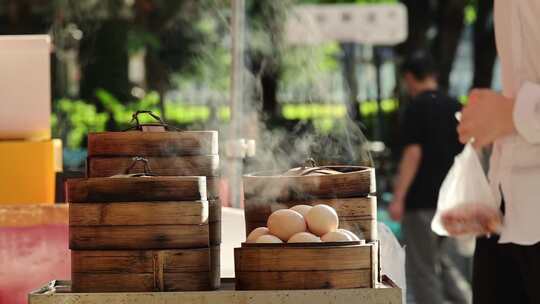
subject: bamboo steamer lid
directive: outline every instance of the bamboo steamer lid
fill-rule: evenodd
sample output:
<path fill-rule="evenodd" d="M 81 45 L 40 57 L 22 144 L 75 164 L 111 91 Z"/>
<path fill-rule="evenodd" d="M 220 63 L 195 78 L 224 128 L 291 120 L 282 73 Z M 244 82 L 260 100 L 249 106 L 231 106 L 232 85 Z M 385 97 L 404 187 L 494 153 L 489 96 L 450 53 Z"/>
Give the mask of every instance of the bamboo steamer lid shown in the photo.
<path fill-rule="evenodd" d="M 375 175 L 374 169 L 369 167 L 355 166 L 324 166 L 318 167 L 313 165 L 296 168 L 280 174 L 279 172 L 261 172 L 245 175 L 243 179 L 244 187 L 244 195 L 247 200 L 254 197 L 261 199 L 266 199 L 270 201 L 285 201 L 318 198 L 334 198 L 363 197 L 376 192 Z"/>
<path fill-rule="evenodd" d="M 119 202 L 142 201 L 207 201 L 206 177 L 202 176 L 154 176 L 147 165 L 148 161 L 144 158 L 140 157 L 134 157 L 132 165 L 126 169 L 125 174 L 110 177 L 90 178 L 72 179 L 66 182 L 66 197 L 68 202 L 72 203 L 95 202 Z M 140 174 L 130 174 L 132 168 L 140 162 L 144 163 L 144 173 Z"/>
<path fill-rule="evenodd" d="M 124 156 L 184 156 L 207 155 L 218 155 L 218 131 L 179 131 L 168 125 L 158 116 L 149 111 L 137 111 L 133 116 L 132 122 L 135 124 L 125 132 L 105 132 L 89 133 L 88 138 L 88 154 L 89 158 L 100 156 L 113 156 L 117 157 Z M 139 114 L 148 114 L 158 122 L 145 124 L 140 123 L 139 118 Z"/>

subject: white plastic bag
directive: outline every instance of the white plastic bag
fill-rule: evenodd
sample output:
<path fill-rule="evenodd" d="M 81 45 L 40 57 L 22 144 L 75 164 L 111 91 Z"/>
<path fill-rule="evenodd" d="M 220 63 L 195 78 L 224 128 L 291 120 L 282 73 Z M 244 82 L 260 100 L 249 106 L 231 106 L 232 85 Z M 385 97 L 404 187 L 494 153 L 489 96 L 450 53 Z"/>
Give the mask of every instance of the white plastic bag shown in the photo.
<path fill-rule="evenodd" d="M 406 286 L 405 263 L 405 250 L 401 246 L 393 233 L 384 223 L 378 222 L 378 236 L 380 243 L 380 265 L 382 273 L 389 276 L 402 290 L 402 303 L 406 303 Z"/>
<path fill-rule="evenodd" d="M 495 199 L 481 165 L 478 155 L 470 143 L 465 146 L 462 153 L 456 156 L 454 163 L 443 183 L 440 190 L 438 200 L 437 210 L 431 225 L 433 231 L 437 234 L 443 236 L 474 236 L 495 233 L 500 230 L 502 223 L 502 218 L 499 210 L 499 206 Z"/>

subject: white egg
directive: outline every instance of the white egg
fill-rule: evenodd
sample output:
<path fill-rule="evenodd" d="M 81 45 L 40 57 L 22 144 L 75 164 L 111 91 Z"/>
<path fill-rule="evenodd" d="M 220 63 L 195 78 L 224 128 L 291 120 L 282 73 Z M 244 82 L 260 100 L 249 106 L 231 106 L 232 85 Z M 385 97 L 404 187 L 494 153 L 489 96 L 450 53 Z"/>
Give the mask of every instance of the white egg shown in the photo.
<path fill-rule="evenodd" d="M 256 243 L 282 243 L 284 242 L 277 237 L 269 234 L 265 235 L 263 235 L 259 237 L 256 241 Z"/>
<path fill-rule="evenodd" d="M 288 241 L 288 243 L 312 243 L 321 242 L 321 239 L 317 236 L 311 233 L 307 232 L 299 232 L 292 236 Z"/>
<path fill-rule="evenodd" d="M 337 229 L 339 225 L 339 221 L 338 216 L 335 210 L 331 207 L 327 205 L 321 204 L 313 207 L 310 210 L 306 215 L 306 220 L 308 227 L 309 231 L 316 235 L 321 236 Z"/>
<path fill-rule="evenodd" d="M 269 230 L 271 234 L 277 237 L 286 242 L 290 237 L 297 233 L 306 231 L 306 223 L 302 215 L 295 211 L 288 209 L 282 209 L 276 211 L 272 213 L 268 219 L 267 224 Z"/>
<path fill-rule="evenodd" d="M 270 233 L 268 228 L 266 227 L 259 227 L 250 232 L 246 240 L 247 243 L 255 243 L 258 238 L 263 235 L 266 235 Z"/>
<path fill-rule="evenodd" d="M 324 242 L 343 242 L 352 241 L 352 238 L 346 233 L 339 231 L 331 231 L 321 237 L 321 240 Z"/>
<path fill-rule="evenodd" d="M 299 213 L 305 218 L 307 213 L 311 210 L 312 206 L 306 205 L 296 205 L 290 208 L 289 209 L 293 210 Z"/>
<path fill-rule="evenodd" d="M 350 236 L 352 240 L 356 241 L 360 241 L 361 238 L 360 238 L 354 233 L 348 230 L 344 229 L 339 229 L 335 230 L 337 231 L 345 233 Z M 363 238 L 363 235 L 360 236 Z"/>

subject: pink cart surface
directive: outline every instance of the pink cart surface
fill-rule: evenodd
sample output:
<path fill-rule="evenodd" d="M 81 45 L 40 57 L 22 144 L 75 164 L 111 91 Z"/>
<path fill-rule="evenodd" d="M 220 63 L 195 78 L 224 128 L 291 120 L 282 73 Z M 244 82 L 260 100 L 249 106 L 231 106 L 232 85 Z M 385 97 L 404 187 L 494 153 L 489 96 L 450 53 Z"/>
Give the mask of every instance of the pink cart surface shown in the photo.
<path fill-rule="evenodd" d="M 0 304 L 18 304 L 27 303 L 27 295 L 37 287 L 55 278 L 70 279 L 70 259 L 68 247 L 68 205 L 0 206 Z"/>

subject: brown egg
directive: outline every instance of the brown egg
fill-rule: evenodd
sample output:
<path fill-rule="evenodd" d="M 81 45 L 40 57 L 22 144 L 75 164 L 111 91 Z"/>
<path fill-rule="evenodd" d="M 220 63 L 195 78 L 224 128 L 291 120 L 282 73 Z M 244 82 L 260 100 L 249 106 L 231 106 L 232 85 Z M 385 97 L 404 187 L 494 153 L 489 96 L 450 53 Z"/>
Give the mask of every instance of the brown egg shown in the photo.
<path fill-rule="evenodd" d="M 284 242 L 277 237 L 269 234 L 265 235 L 263 235 L 259 237 L 256 241 L 256 243 L 282 243 Z"/>
<path fill-rule="evenodd" d="M 307 232 L 299 232 L 292 236 L 288 241 L 288 243 L 314 243 L 321 242 L 321 239 L 317 236 L 311 233 Z"/>
<path fill-rule="evenodd" d="M 255 243 L 258 238 L 263 235 L 266 235 L 270 233 L 268 228 L 266 227 L 259 227 L 255 229 L 247 236 L 246 243 Z"/>
<path fill-rule="evenodd" d="M 311 210 L 312 206 L 306 205 L 297 205 L 290 208 L 289 209 L 293 210 L 299 213 L 305 218 L 307 213 Z"/>
<path fill-rule="evenodd" d="M 344 229 L 337 229 L 336 231 L 342 232 L 346 234 L 354 241 L 360 241 L 361 238 L 363 239 L 363 235 L 362 234 L 360 239 L 356 234 L 348 230 Z"/>
<path fill-rule="evenodd" d="M 288 209 L 282 209 L 276 211 L 272 213 L 268 219 L 267 224 L 269 230 L 272 235 L 276 236 L 282 240 L 286 242 L 290 237 L 297 233 L 306 231 L 306 223 L 304 219 L 301 214 L 295 211 Z"/>
<path fill-rule="evenodd" d="M 316 235 L 321 236 L 329 232 L 334 231 L 338 228 L 339 222 L 338 216 L 335 210 L 331 207 L 327 205 L 321 204 L 313 207 L 309 211 L 306 216 L 306 221 L 310 232 Z"/>
<path fill-rule="evenodd" d="M 324 242 L 343 242 L 352 241 L 352 239 L 347 233 L 339 231 L 331 231 L 321 237 L 321 240 Z"/>

